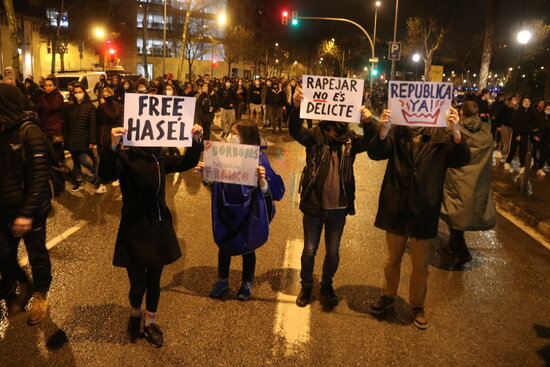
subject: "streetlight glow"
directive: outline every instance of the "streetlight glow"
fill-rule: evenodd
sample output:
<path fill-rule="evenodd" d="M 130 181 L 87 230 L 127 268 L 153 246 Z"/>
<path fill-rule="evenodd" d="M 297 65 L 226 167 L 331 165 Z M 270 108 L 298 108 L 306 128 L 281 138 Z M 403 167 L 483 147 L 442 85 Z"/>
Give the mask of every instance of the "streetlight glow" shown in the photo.
<path fill-rule="evenodd" d="M 412 56 L 412 60 L 415 62 L 418 62 L 420 59 L 420 55 L 417 53 L 416 53 Z"/>
<path fill-rule="evenodd" d="M 218 15 L 217 20 L 217 21 L 220 26 L 225 26 L 225 25 L 227 22 L 227 18 L 225 14 L 223 13 L 222 13 Z"/>
<path fill-rule="evenodd" d="M 527 30 L 521 30 L 517 35 L 517 40 L 519 43 L 524 45 L 528 43 L 532 36 L 531 32 Z"/>
<path fill-rule="evenodd" d="M 105 37 L 105 30 L 101 28 L 95 28 L 93 32 L 95 37 L 99 39 L 101 39 Z"/>
<path fill-rule="evenodd" d="M 375 5 L 377 6 L 375 7 L 380 7 L 381 5 L 381 1 L 376 1 Z"/>

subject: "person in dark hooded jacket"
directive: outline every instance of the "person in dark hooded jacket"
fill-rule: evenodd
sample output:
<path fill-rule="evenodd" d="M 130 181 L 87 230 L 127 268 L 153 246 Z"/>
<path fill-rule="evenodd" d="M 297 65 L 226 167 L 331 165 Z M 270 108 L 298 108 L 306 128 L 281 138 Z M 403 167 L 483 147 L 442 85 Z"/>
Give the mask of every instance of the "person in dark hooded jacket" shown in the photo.
<path fill-rule="evenodd" d="M 172 223 L 172 216 L 165 200 L 165 174 L 181 172 L 194 168 L 198 163 L 202 149 L 202 129 L 198 124 L 192 128 L 193 142 L 183 156 L 161 155 L 162 148 L 133 147 L 125 148 L 120 145 L 122 137 L 126 131 L 122 126 L 111 130 L 111 146 L 103 148 L 99 165 L 99 177 L 109 182 L 119 180 L 123 203 L 120 223 L 114 252 L 113 265 L 127 269 L 130 285 L 129 299 L 132 307 L 128 324 L 128 331 L 131 341 L 135 341 L 141 334 L 142 302 L 146 292 L 146 316 L 144 332 L 149 342 L 158 347 L 163 346 L 163 333 L 155 322 L 160 293 L 160 280 L 164 266 L 172 263 L 181 257 L 181 252 Z"/>
<path fill-rule="evenodd" d="M 0 84 L 0 270 L 2 274 L 2 281 L 7 292 L 8 314 L 12 316 L 23 311 L 32 294 L 33 287 L 28 278 L 17 262 L 18 246 L 22 237 L 23 238 L 31 267 L 34 285 L 34 296 L 27 323 L 33 325 L 43 321 L 47 315 L 48 305 L 47 294 L 52 280 L 50 259 L 46 244 L 46 219 L 51 207 L 49 185 L 48 140 L 37 124 L 32 113 L 25 113 L 24 97 L 18 88 L 7 84 Z M 16 282 L 19 282 L 20 295 L 16 296 L 15 292 Z"/>
<path fill-rule="evenodd" d="M 301 291 L 296 300 L 297 306 L 304 307 L 310 303 L 313 285 L 313 274 L 315 257 L 317 252 L 323 227 L 325 231 L 326 254 L 323 267 L 320 302 L 327 308 L 336 306 L 339 301 L 333 289 L 333 280 L 339 265 L 339 249 L 347 215 L 355 215 L 355 182 L 353 165 L 357 154 L 365 152 L 369 141 L 375 132 L 369 110 L 362 108 L 361 120 L 363 124 L 364 136 L 355 134 L 345 122 L 322 121 L 318 126 L 309 129 L 302 126 L 303 121 L 299 116 L 301 101 L 303 97 L 301 89 L 297 88 L 293 100 L 295 107 L 290 114 L 289 132 L 294 139 L 306 148 L 306 165 L 303 170 L 300 185 L 300 209 L 303 213 L 304 247 L 301 258 Z"/>
<path fill-rule="evenodd" d="M 459 168 L 470 162 L 470 152 L 467 145 L 463 140 L 459 127 L 459 119 L 457 111 L 450 107 L 451 114 L 447 115 L 447 122 L 452 125 L 452 135 L 443 128 L 425 127 L 391 126 L 391 112 L 387 110 L 383 111 L 379 133 L 374 135 L 368 147 L 369 157 L 374 160 L 389 160 L 380 192 L 379 206 L 374 226 L 386 231 L 388 255 L 384 268 L 385 280 L 381 298 L 371 306 L 371 313 L 380 314 L 394 306 L 400 278 L 401 263 L 407 241 L 410 240 L 412 269 L 409 297 L 414 325 L 420 329 L 427 329 L 428 323 L 424 310 L 427 289 L 429 250 L 429 239 L 437 236 L 445 175 L 447 168 Z"/>
<path fill-rule="evenodd" d="M 52 144 L 57 153 L 58 158 L 61 162 L 65 161 L 64 155 L 63 134 L 63 116 L 62 112 L 64 103 L 62 95 L 57 88 L 57 78 L 50 76 L 45 79 L 44 86 L 44 92 L 40 94 L 38 101 L 39 120 L 39 124 L 42 130 L 46 135 Z"/>

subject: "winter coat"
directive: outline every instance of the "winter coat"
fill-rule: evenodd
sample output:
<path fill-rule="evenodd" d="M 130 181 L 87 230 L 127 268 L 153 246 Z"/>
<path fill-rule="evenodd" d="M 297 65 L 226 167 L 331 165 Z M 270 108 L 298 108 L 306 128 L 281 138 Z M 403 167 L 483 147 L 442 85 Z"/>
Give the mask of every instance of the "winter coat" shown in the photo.
<path fill-rule="evenodd" d="M 89 150 L 89 144 L 97 144 L 97 138 L 96 107 L 89 101 L 86 100 L 80 103 L 66 103 L 63 110 L 64 120 L 64 130 L 63 134 L 64 138 L 65 149 L 74 152 L 83 152 Z"/>
<path fill-rule="evenodd" d="M 213 94 L 209 94 L 201 93 L 197 99 L 196 103 L 195 116 L 195 121 L 197 124 L 201 124 L 205 122 L 212 122 L 214 118 L 215 112 L 219 110 L 219 102 L 218 97 L 215 93 Z M 212 108 L 212 111 L 209 109 Z"/>
<path fill-rule="evenodd" d="M 98 134 L 97 143 L 99 145 L 110 145 L 111 141 L 111 129 L 115 127 L 122 127 L 123 121 L 123 106 L 115 101 L 108 101 L 110 102 L 105 102 L 99 105 L 97 109 L 97 130 Z"/>
<path fill-rule="evenodd" d="M 535 111 L 531 108 L 526 108 L 522 106 L 519 106 L 512 116 L 512 121 L 511 126 L 515 135 L 526 135 L 530 134 L 535 127 L 536 118 Z"/>
<path fill-rule="evenodd" d="M 470 160 L 470 152 L 464 140 L 459 144 L 453 144 L 450 134 L 441 128 L 424 128 L 419 136 L 424 145 L 414 159 L 411 150 L 413 143 L 411 134 L 414 130 L 401 126 L 393 126 L 385 140 L 380 140 L 378 133 L 373 136 L 368 147 L 369 157 L 374 160 L 383 160 L 388 159 L 386 170 L 380 193 L 378 210 L 375 222 L 375 226 L 388 232 L 410 237 L 427 239 L 436 238 L 441 206 L 443 198 L 443 188 L 447 168 L 458 168 L 467 164 Z"/>
<path fill-rule="evenodd" d="M 243 103 L 247 103 L 248 97 L 248 93 L 247 89 L 244 85 L 238 86 L 237 84 L 236 89 L 236 95 L 238 103 L 239 104 Z M 241 91 L 239 94 L 239 90 Z"/>
<path fill-rule="evenodd" d="M 300 182 L 300 189 L 301 195 L 300 208 L 303 213 L 314 217 L 319 216 L 322 209 L 322 197 L 323 187 L 327 177 L 331 156 L 330 152 L 331 148 L 328 144 L 323 132 L 319 126 L 309 129 L 303 127 L 299 114 L 299 109 L 293 109 L 290 114 L 289 131 L 291 136 L 298 142 L 306 147 L 306 165 L 303 170 Z M 349 215 L 355 215 L 355 181 L 353 165 L 357 154 L 367 150 L 368 143 L 375 131 L 373 123 L 364 124 L 364 137 L 351 132 L 347 141 L 338 147 L 338 152 L 340 159 L 340 174 L 346 202 L 346 208 Z"/>
<path fill-rule="evenodd" d="M 157 156 L 148 153 L 144 150 L 137 148 L 113 151 L 110 146 L 103 148 L 98 169 L 100 178 L 107 181 L 114 181 L 119 180 L 123 201 L 121 217 L 115 248 L 113 262 L 113 266 L 126 267 L 134 265 L 167 265 L 177 260 L 181 255 L 177 237 L 173 229 L 171 213 L 165 202 L 165 174 L 185 171 L 197 166 L 202 149 L 202 144 L 193 141 L 193 146 L 188 148 L 184 156 Z"/>
<path fill-rule="evenodd" d="M 263 87 L 261 85 L 257 88 L 254 84 L 250 87 L 249 92 L 249 102 L 253 104 L 262 104 L 262 91 Z"/>
<path fill-rule="evenodd" d="M 63 116 L 62 111 L 64 102 L 63 97 L 57 88 L 49 93 L 42 93 L 39 97 L 38 101 L 39 105 L 39 114 L 40 116 L 39 125 L 46 135 L 50 137 L 63 135 Z"/>
<path fill-rule="evenodd" d="M 23 135 L 20 134 L 20 127 L 26 121 L 35 121 L 31 115 L 25 115 L 19 119 L 8 124 L 4 130 L 0 131 L 0 218 L 2 223 L 9 222 L 18 217 L 34 218 L 46 216 L 51 209 L 49 180 L 50 176 L 47 157 L 48 147 L 48 140 L 38 125 L 27 127 Z M 25 153 L 21 153 L 23 148 Z M 25 140 L 20 141 L 21 137 Z"/>
<path fill-rule="evenodd" d="M 441 218 L 452 228 L 463 231 L 476 231 L 493 229 L 496 224 L 496 210 L 492 199 L 491 184 L 491 176 L 493 153 L 493 138 L 489 126 L 483 123 L 479 116 L 463 119 L 460 126 L 460 130 L 469 148 L 471 156 L 470 163 L 460 168 L 451 168 L 447 169 L 444 191 L 444 197 L 441 212 Z"/>
<path fill-rule="evenodd" d="M 257 187 L 216 182 L 212 184 L 212 218 L 214 239 L 221 252 L 228 255 L 242 255 L 255 250 L 267 242 L 269 235 L 269 224 L 275 214 L 274 201 L 280 201 L 284 195 L 285 187 L 282 178 L 274 172 L 265 153 L 261 152 L 259 164 L 266 169 L 266 179 L 270 190 L 265 194 Z"/>
<path fill-rule="evenodd" d="M 281 90 L 277 90 L 273 88 L 269 88 L 267 92 L 267 96 L 266 101 L 268 107 L 281 107 L 285 106 L 286 102 L 286 94 L 285 92 Z"/>
<path fill-rule="evenodd" d="M 220 107 L 227 110 L 234 109 L 236 105 L 237 98 L 235 90 L 232 87 L 228 89 L 224 88 L 220 88 L 218 92 L 218 96 L 220 105 Z"/>
<path fill-rule="evenodd" d="M 547 144 L 550 143 L 550 115 L 545 114 L 543 110 L 536 113 L 536 123 L 534 131 L 534 136 L 537 136 L 542 142 Z"/>

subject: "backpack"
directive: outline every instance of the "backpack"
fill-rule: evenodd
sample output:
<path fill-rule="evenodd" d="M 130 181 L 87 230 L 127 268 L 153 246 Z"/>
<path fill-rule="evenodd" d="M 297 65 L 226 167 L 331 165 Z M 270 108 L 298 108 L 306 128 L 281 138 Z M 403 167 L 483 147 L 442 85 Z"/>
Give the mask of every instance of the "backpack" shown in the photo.
<path fill-rule="evenodd" d="M 50 193 L 52 198 L 61 196 L 65 190 L 65 179 L 64 166 L 61 162 L 50 140 L 45 137 L 47 149 L 47 160 L 49 168 L 50 180 L 49 178 Z M 22 162 L 26 161 L 24 144 L 23 143 L 27 129 L 33 126 L 39 127 L 31 121 L 26 121 L 19 127 L 19 143 L 21 146 Z"/>

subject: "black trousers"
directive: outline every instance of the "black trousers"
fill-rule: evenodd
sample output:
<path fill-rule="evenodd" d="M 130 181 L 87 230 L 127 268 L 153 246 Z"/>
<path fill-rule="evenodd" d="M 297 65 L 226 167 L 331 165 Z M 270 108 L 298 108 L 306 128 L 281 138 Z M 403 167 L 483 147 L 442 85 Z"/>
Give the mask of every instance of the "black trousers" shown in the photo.
<path fill-rule="evenodd" d="M 513 159 L 517 149 L 519 146 L 519 153 L 520 167 L 524 167 L 525 163 L 528 146 L 529 140 L 529 135 L 525 134 L 525 135 L 516 135 L 515 132 L 512 136 L 510 150 L 506 162 L 511 163 Z M 518 143 L 517 138 L 519 136 L 520 140 Z"/>
<path fill-rule="evenodd" d="M 254 278 L 256 262 L 256 257 L 255 252 L 251 252 L 246 254 L 242 255 L 243 263 L 242 282 L 253 282 Z M 225 279 L 229 278 L 229 273 L 231 260 L 231 256 L 223 253 L 220 250 L 218 253 L 218 277 L 221 279 Z"/>
<path fill-rule="evenodd" d="M 46 247 L 46 217 L 40 217 L 33 220 L 33 228 L 22 237 L 24 241 L 28 256 L 34 284 L 35 291 L 44 293 L 48 292 L 52 281 L 51 264 L 49 253 Z M 0 230 L 0 242 L 4 243 L 2 245 L 4 256 L 0 260 L 0 270 L 2 273 L 4 283 L 13 283 L 14 281 L 25 282 L 29 281 L 25 272 L 19 265 L 17 260 L 18 248 L 21 238 L 19 237 L 14 237 L 11 231 L 11 222 L 2 222 Z"/>
<path fill-rule="evenodd" d="M 548 153 L 548 142 L 544 141 L 533 141 L 533 154 L 532 154 L 535 164 L 535 168 L 538 170 L 543 168 L 546 162 Z"/>
<path fill-rule="evenodd" d="M 160 297 L 160 281 L 163 269 L 163 266 L 147 265 L 135 265 L 127 268 L 127 271 L 130 283 L 129 299 L 130 303 L 133 308 L 141 308 L 144 295 L 146 295 L 146 310 L 150 312 L 156 312 L 157 310 Z"/>

